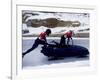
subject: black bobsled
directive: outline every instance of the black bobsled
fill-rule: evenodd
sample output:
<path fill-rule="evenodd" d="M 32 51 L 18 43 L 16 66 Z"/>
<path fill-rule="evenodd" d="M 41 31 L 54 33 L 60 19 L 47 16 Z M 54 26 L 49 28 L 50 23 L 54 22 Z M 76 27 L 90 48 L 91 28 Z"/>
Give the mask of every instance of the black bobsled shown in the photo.
<path fill-rule="evenodd" d="M 45 56 L 52 57 L 74 57 L 72 56 L 80 57 L 87 56 L 89 53 L 88 49 L 84 47 L 76 45 L 67 45 L 63 47 L 54 47 L 50 45 L 46 46 L 43 46 L 41 51 Z"/>

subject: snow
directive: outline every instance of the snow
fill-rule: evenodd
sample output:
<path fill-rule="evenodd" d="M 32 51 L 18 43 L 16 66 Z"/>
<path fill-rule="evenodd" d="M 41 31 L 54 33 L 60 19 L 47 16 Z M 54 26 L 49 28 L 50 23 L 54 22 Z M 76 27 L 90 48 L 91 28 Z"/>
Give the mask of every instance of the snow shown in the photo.
<path fill-rule="evenodd" d="M 28 29 L 26 24 L 24 22 L 22 25 L 23 30 L 24 30 Z"/>
<path fill-rule="evenodd" d="M 23 64 L 22 62 L 23 66 L 23 69 L 33 69 L 48 68 L 56 68 L 65 67 L 66 65 L 66 68 L 71 67 L 80 67 L 89 66 L 89 57 L 82 58 L 78 58 L 74 57 L 66 58 L 59 60 L 55 60 L 49 61 L 47 57 L 43 55 L 40 51 L 41 51 L 41 45 L 39 45 L 38 48 L 37 48 L 31 52 L 26 55 L 23 59 Z M 78 39 L 74 39 L 74 44 L 80 45 L 86 47 L 89 51 L 89 39 L 88 38 L 86 39 L 80 39 L 76 38 Z M 29 38 L 31 39 L 25 39 L 24 37 L 23 42 L 23 52 L 30 48 L 34 42 L 34 39 Z M 48 41 L 49 43 L 52 39 L 48 39 Z M 54 39 L 55 40 L 59 42 L 59 39 Z"/>
<path fill-rule="evenodd" d="M 30 11 L 30 13 L 36 13 L 40 15 L 37 15 L 31 16 L 26 19 L 26 23 L 28 20 L 37 19 L 42 19 L 51 18 L 55 18 L 66 21 L 79 21 L 83 24 L 81 25 L 89 25 L 89 14 L 87 13 L 85 13 L 87 15 L 84 15 L 84 13 L 70 13 L 72 12 L 68 13 L 70 12 L 66 13 L 68 12 L 57 12 L 53 13 L 49 12 L 47 13 L 32 11 L 34 12 Z M 26 12 L 27 12 L 27 11 L 26 10 Z M 25 12 L 24 11 L 24 13 L 25 13 Z M 29 13 L 29 12 L 28 11 L 28 13 Z"/>
<path fill-rule="evenodd" d="M 26 10 L 22 12 L 24 13 L 22 14 L 27 13 L 29 13 L 30 16 L 27 18 L 25 22 L 27 22 L 29 20 L 35 19 L 39 19 L 40 21 L 40 19 L 55 18 L 60 20 L 69 21 L 78 21 L 82 24 L 78 27 L 73 27 L 69 26 L 68 28 L 68 26 L 64 27 L 59 26 L 54 28 L 49 28 L 52 30 L 52 34 L 61 34 L 66 32 L 70 30 L 71 30 L 75 31 L 73 32 L 76 33 L 80 30 L 82 30 L 90 28 L 89 23 L 90 20 L 88 19 L 90 19 L 89 14 L 90 13 L 78 13 L 64 12 L 48 12 L 44 13 L 46 12 L 36 11 L 28 11 Z M 29 30 L 29 33 L 25 34 L 22 35 L 36 34 L 40 34 L 39 33 L 44 31 L 48 28 L 43 26 L 42 26 L 35 28 L 34 29 L 35 26 L 32 27 L 32 26 L 25 27 L 28 26 L 24 24 L 26 23 L 23 24 L 23 29 L 25 29 Z M 30 13 L 39 14 L 37 15 L 30 15 Z M 85 33 L 86 32 L 90 33 L 88 32 L 90 31 L 81 31 Z M 27 15 L 29 14 L 25 14 Z"/>
<path fill-rule="evenodd" d="M 75 33 L 79 32 L 79 30 L 84 30 L 89 28 L 88 26 L 85 26 L 85 27 L 69 27 L 69 28 L 68 27 L 56 27 L 56 28 L 48 28 L 51 29 L 52 32 L 52 34 L 62 34 L 70 30 L 72 30 Z M 47 29 L 47 27 L 41 26 L 37 28 L 33 28 L 33 27 L 27 27 L 28 30 L 29 30 L 29 33 L 25 34 L 25 35 L 29 35 L 29 34 L 39 34 Z M 82 32 L 85 33 L 85 32 L 88 32 L 89 33 L 89 31 L 80 31 Z M 26 29 L 26 28 L 25 29 Z M 24 35 L 24 34 L 23 35 Z"/>

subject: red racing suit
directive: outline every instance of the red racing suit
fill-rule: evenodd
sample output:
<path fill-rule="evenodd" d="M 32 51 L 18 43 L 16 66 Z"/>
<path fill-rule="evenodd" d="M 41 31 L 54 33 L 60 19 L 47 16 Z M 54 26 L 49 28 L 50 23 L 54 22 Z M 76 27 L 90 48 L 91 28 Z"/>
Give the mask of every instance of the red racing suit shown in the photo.
<path fill-rule="evenodd" d="M 38 38 L 43 41 L 46 41 L 46 34 L 47 33 L 43 32 L 41 33 L 40 33 Z"/>
<path fill-rule="evenodd" d="M 72 32 L 65 32 L 67 33 L 63 34 L 67 36 L 67 38 L 71 38 L 72 36 Z"/>

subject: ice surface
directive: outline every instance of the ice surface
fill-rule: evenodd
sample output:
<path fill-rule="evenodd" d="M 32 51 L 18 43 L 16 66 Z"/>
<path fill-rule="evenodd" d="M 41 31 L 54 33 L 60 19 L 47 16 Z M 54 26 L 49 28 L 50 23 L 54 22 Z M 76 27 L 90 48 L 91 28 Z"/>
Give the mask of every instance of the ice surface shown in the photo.
<path fill-rule="evenodd" d="M 25 69 L 30 69 L 39 68 L 43 68 L 58 67 L 64 67 L 62 66 L 71 67 L 86 66 L 89 66 L 89 57 L 81 58 L 69 57 L 71 58 L 65 58 L 60 60 L 56 60 L 48 61 L 48 57 L 44 56 L 40 51 L 41 49 L 41 45 L 39 45 L 38 48 L 37 48 L 31 52 L 29 53 L 23 58 L 23 62 L 22 62 L 24 70 Z M 34 42 L 34 38 L 32 39 L 33 38 L 27 39 L 24 38 L 23 41 L 23 46 L 22 44 L 23 48 L 23 52 L 30 48 L 32 47 L 30 46 L 32 46 Z M 80 39 L 76 38 L 78 39 L 74 39 L 74 44 L 80 45 L 86 47 L 89 51 L 89 39 L 88 38 L 86 39 Z M 49 43 L 52 39 L 48 39 L 48 41 Z M 59 42 L 59 39 L 54 39 L 55 40 Z"/>

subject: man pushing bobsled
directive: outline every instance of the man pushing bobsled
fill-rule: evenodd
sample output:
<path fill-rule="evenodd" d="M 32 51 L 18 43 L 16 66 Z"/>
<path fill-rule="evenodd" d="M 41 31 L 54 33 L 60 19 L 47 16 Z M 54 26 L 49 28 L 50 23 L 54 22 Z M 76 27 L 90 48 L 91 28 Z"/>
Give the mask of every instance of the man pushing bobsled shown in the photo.
<path fill-rule="evenodd" d="M 52 43 L 53 42 L 57 45 L 55 46 L 62 47 L 66 46 L 66 38 L 67 40 L 67 45 L 71 45 L 69 43 L 71 40 L 73 46 L 73 38 L 72 40 L 73 31 L 69 30 L 71 31 L 69 31 L 65 33 L 61 36 L 60 43 L 54 41 L 53 39 Z"/>
<path fill-rule="evenodd" d="M 70 31 L 65 33 L 61 36 L 60 43 L 57 42 L 53 40 L 52 42 L 56 43 L 54 44 L 50 44 L 47 46 L 43 46 L 41 52 L 42 53 L 50 59 L 48 60 L 62 59 L 65 57 L 86 57 L 89 53 L 88 49 L 84 47 L 77 45 L 73 45 L 72 35 L 72 31 Z M 72 45 L 69 43 L 71 39 L 72 43 Z M 66 42 L 66 38 L 67 40 L 67 45 Z"/>
<path fill-rule="evenodd" d="M 26 56 L 25 55 L 33 50 L 38 47 L 39 44 L 45 45 L 44 46 L 48 44 L 46 38 L 47 35 L 48 37 L 51 33 L 51 31 L 52 30 L 48 29 L 44 32 L 40 33 L 40 34 L 35 41 L 31 48 L 26 51 L 27 52 L 22 53 L 22 57 Z"/>
<path fill-rule="evenodd" d="M 44 32 L 40 33 L 40 34 L 36 40 L 35 41 L 31 48 L 27 50 L 27 51 L 22 54 L 22 57 L 26 56 L 25 55 L 33 50 L 38 47 L 39 44 L 41 44 L 45 46 L 48 45 L 54 47 L 62 47 L 66 46 L 66 38 L 67 40 L 67 45 L 69 45 L 70 40 L 72 40 L 72 44 L 73 44 L 72 35 L 72 31 L 71 30 L 65 33 L 61 36 L 60 43 L 58 43 L 53 40 L 52 42 L 53 42 L 57 45 L 48 44 L 46 38 L 47 35 L 48 37 L 51 33 L 51 31 L 52 30 L 48 29 Z"/>

